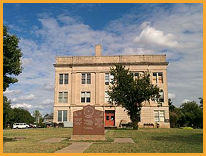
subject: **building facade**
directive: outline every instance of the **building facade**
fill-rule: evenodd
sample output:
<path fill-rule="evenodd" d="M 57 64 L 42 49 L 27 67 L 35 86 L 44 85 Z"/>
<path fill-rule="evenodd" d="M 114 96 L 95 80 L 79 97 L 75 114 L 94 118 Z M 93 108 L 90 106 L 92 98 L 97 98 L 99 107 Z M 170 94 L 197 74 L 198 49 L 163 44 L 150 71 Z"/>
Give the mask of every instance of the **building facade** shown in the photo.
<path fill-rule="evenodd" d="M 113 65 L 117 63 L 125 65 L 130 71 L 134 73 L 134 77 L 139 77 L 145 71 L 149 71 L 151 79 L 151 83 L 158 86 L 162 90 L 160 93 L 161 97 L 159 102 L 144 102 L 141 110 L 140 117 L 139 127 L 157 127 L 168 128 L 170 127 L 169 120 L 168 94 L 167 83 L 167 68 L 168 62 L 166 62 L 166 55 L 142 55 L 108 56 L 101 56 L 101 45 L 96 45 L 95 50 L 95 56 L 83 56 L 61 57 L 56 57 L 56 63 L 54 64 L 55 70 L 55 83 L 54 106 L 54 115 L 53 122 L 57 123 L 66 122 L 73 122 L 73 112 L 77 110 L 81 110 L 83 106 L 88 105 L 94 105 L 96 109 L 104 111 L 105 117 L 105 127 L 119 127 L 123 123 L 127 123 L 131 121 L 125 109 L 119 106 L 114 106 L 108 102 L 109 98 L 107 92 L 109 89 L 110 82 L 112 81 L 112 75 L 109 74 L 110 69 Z"/>

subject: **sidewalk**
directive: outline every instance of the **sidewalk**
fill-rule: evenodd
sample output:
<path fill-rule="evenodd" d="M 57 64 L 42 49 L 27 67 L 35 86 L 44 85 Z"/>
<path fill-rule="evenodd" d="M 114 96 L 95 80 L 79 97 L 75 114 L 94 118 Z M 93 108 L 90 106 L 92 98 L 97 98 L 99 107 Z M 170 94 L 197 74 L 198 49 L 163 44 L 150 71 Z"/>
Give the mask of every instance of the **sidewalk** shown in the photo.
<path fill-rule="evenodd" d="M 85 149 L 86 150 L 92 143 L 86 142 L 73 142 L 72 144 L 67 147 L 64 148 L 55 152 L 56 153 L 83 153 Z"/>

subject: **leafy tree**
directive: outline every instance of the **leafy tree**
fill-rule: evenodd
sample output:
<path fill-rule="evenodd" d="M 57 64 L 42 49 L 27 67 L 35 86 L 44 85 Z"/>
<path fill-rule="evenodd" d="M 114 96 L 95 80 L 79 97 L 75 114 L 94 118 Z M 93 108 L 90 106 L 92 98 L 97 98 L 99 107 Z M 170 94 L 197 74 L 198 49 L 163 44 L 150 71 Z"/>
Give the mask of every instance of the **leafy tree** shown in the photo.
<path fill-rule="evenodd" d="M 181 110 L 180 108 L 176 108 L 176 107 L 171 111 L 170 112 L 170 123 L 172 128 L 177 127 L 181 127 L 185 125 L 186 119 L 185 121 L 185 116 Z"/>
<path fill-rule="evenodd" d="M 20 60 L 22 56 L 22 53 L 18 45 L 19 41 L 19 39 L 14 35 L 9 34 L 8 29 L 4 24 L 3 29 L 3 90 L 5 91 L 9 86 L 9 84 L 14 83 L 18 81 L 15 77 L 11 77 L 14 76 L 16 76 L 20 74 L 22 71 L 21 62 Z"/>
<path fill-rule="evenodd" d="M 38 125 L 40 122 L 41 117 L 42 117 L 40 112 L 38 111 L 40 110 L 35 110 L 33 114 L 33 115 L 35 119 L 35 121 Z"/>
<path fill-rule="evenodd" d="M 3 128 L 7 128 L 8 127 L 12 124 L 10 120 L 13 118 L 13 114 L 12 109 L 10 105 L 10 102 L 6 96 L 3 96 L 3 101 L 4 105 L 3 110 Z"/>
<path fill-rule="evenodd" d="M 176 108 L 172 103 L 172 101 L 169 97 L 168 101 L 169 109 L 170 123 L 171 128 L 177 127 L 178 126 L 177 122 L 179 121 L 180 117 L 180 113 L 178 112 L 178 108 Z"/>
<path fill-rule="evenodd" d="M 182 112 L 185 116 L 186 123 L 184 124 L 187 126 L 193 127 L 196 128 L 202 128 L 203 126 L 203 112 L 202 110 L 195 101 L 190 101 L 192 102 L 187 102 L 182 104 L 180 107 Z"/>
<path fill-rule="evenodd" d="M 199 97 L 198 99 L 200 100 L 200 106 L 199 106 L 202 110 L 203 108 L 203 98 Z"/>
<path fill-rule="evenodd" d="M 172 128 L 174 128 L 178 125 L 176 125 L 179 118 L 177 113 L 175 112 L 171 112 L 170 110 L 169 114 L 170 118 L 170 127 Z"/>
<path fill-rule="evenodd" d="M 169 109 L 170 111 L 174 111 L 175 107 L 176 108 L 172 103 L 172 101 L 169 97 L 168 101 Z"/>
<path fill-rule="evenodd" d="M 128 115 L 129 115 L 132 122 L 133 129 L 138 129 L 138 123 L 140 119 L 140 113 L 142 105 L 143 102 L 146 101 L 150 102 L 150 100 L 154 100 L 158 97 L 160 96 L 158 91 L 160 91 L 158 87 L 151 84 L 150 81 L 150 76 L 146 71 L 143 77 L 139 77 L 138 79 L 134 79 L 133 75 L 129 70 L 124 68 L 126 67 L 116 63 L 115 68 L 111 68 L 110 72 L 114 77 L 113 81 L 112 82 L 112 86 L 110 86 L 110 90 L 108 93 L 110 97 L 110 102 L 113 104 L 119 105 L 123 107 L 127 110 Z"/>
<path fill-rule="evenodd" d="M 30 124 L 34 122 L 34 118 L 31 116 L 30 112 L 22 108 L 16 108 L 12 109 L 10 105 L 11 104 L 9 100 L 8 100 L 6 96 L 3 96 L 3 101 L 4 105 L 3 110 L 3 128 L 5 128 L 12 127 L 13 123 L 25 123 Z"/>
<path fill-rule="evenodd" d="M 5 91 L 9 86 L 9 84 L 17 82 L 18 80 L 14 77 L 12 76 L 16 76 L 19 75 L 22 71 L 21 63 L 20 58 L 21 60 L 22 54 L 20 48 L 18 47 L 19 39 L 14 35 L 9 34 L 8 29 L 4 24 L 3 29 L 3 91 Z M 4 96 L 3 99 L 3 126 L 4 128 L 8 126 L 9 123 L 11 126 L 11 121 L 10 121 L 13 114 L 13 111 L 10 106 L 10 100 L 9 102 L 6 96 Z"/>
<path fill-rule="evenodd" d="M 22 108 L 14 108 L 13 111 L 13 119 L 10 121 L 13 123 L 25 123 L 29 124 L 34 123 L 34 119 L 31 115 L 30 112 Z"/>

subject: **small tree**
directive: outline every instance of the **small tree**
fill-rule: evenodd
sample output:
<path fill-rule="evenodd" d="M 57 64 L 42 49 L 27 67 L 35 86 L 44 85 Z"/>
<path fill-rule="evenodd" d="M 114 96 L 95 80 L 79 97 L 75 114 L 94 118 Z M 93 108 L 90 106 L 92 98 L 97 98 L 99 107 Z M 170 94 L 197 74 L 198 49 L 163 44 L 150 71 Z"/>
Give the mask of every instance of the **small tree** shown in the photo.
<path fill-rule="evenodd" d="M 133 129 L 138 129 L 138 123 L 140 120 L 140 113 L 142 105 L 143 102 L 146 101 L 150 102 L 150 100 L 154 100 L 159 97 L 159 91 L 160 91 L 158 87 L 151 84 L 150 81 L 150 75 L 146 71 L 143 76 L 138 78 L 139 79 L 134 79 L 133 74 L 129 70 L 124 68 L 126 67 L 116 63 L 115 68 L 111 68 L 110 72 L 114 77 L 113 81 L 112 82 L 112 86 L 110 86 L 110 91 L 108 91 L 108 95 L 110 96 L 110 103 L 118 105 L 124 107 L 127 111 L 127 112 L 130 117 L 132 123 Z"/>
<path fill-rule="evenodd" d="M 40 110 L 35 110 L 33 114 L 33 115 L 35 119 L 35 121 L 38 125 L 40 122 L 41 115 L 39 111 Z"/>

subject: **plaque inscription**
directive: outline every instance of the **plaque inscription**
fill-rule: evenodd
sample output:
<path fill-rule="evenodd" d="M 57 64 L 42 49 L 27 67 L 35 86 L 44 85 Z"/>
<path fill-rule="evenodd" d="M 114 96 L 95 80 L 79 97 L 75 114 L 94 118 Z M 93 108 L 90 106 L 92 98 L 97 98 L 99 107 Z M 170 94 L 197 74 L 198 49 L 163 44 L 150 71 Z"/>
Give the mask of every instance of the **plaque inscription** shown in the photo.
<path fill-rule="evenodd" d="M 80 110 L 73 112 L 73 135 L 104 135 L 104 115 L 103 111 L 96 110 L 94 106 L 93 106 L 88 105 L 83 107 L 83 110 Z"/>

